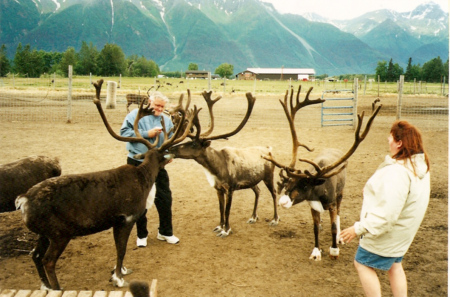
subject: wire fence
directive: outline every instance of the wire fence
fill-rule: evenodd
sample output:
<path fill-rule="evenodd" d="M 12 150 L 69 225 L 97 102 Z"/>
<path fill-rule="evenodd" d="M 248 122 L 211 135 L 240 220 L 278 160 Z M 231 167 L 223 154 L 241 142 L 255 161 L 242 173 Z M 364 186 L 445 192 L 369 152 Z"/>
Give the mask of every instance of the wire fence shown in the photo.
<path fill-rule="evenodd" d="M 314 87 L 309 99 L 320 98 L 325 90 L 355 88 L 354 82 L 322 82 L 260 81 L 193 80 L 142 78 L 105 78 L 105 80 L 118 82 L 118 87 L 114 95 L 116 104 L 114 108 L 106 109 L 106 114 L 111 123 L 121 123 L 128 112 L 126 94 L 146 94 L 150 86 L 157 88 L 168 96 L 171 104 L 176 104 L 181 94 L 186 94 L 187 89 L 191 90 L 193 104 L 206 109 L 201 93 L 205 90 L 211 90 L 214 98 L 220 95 L 232 105 L 223 108 L 218 103 L 215 112 L 217 117 L 223 117 L 224 126 L 230 115 L 238 117 L 245 112 L 246 107 L 245 92 L 251 92 L 258 100 L 248 125 L 266 125 L 268 115 L 273 112 L 283 112 L 279 102 L 291 87 L 297 89 L 300 83 L 302 87 L 300 99 L 303 99 L 308 89 Z M 4 78 L 0 79 L 0 121 L 71 122 L 102 122 L 92 101 L 96 93 L 91 83 L 93 79 L 89 77 L 74 77 L 69 84 L 69 79 L 49 76 L 37 79 L 25 78 Z M 411 83 L 371 84 L 363 81 L 357 84 L 358 91 L 356 111 L 370 111 L 372 101 L 378 97 L 383 105 L 382 115 L 395 119 L 406 119 L 417 125 L 422 129 L 441 130 L 448 130 L 448 89 L 443 90 L 443 85 L 435 84 L 417 83 L 414 87 Z M 319 106 L 310 106 L 301 115 L 308 127 L 321 127 L 321 112 Z M 101 97 L 104 108 L 107 97 L 104 86 Z M 208 116 L 205 110 L 201 115 Z M 138 105 L 131 105 L 131 109 Z"/>

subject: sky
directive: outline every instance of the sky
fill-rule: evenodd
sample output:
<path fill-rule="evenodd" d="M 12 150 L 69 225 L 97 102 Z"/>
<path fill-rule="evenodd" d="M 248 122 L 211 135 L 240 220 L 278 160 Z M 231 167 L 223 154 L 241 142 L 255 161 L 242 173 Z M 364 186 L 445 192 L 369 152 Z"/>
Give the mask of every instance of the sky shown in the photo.
<path fill-rule="evenodd" d="M 399 12 L 404 12 L 411 11 L 421 4 L 430 2 L 430 0 L 261 0 L 264 2 L 268 2 L 272 3 L 279 13 L 284 13 L 303 14 L 309 12 L 313 12 L 330 19 L 341 20 L 351 19 L 362 15 L 366 12 L 383 9 L 390 9 Z M 439 5 L 445 12 L 449 11 L 449 0 L 433 0 L 431 1 Z"/>

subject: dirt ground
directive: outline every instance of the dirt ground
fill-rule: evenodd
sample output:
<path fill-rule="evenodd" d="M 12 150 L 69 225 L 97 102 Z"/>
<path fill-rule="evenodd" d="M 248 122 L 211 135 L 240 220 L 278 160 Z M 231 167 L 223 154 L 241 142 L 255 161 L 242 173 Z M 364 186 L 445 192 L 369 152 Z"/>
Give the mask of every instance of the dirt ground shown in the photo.
<path fill-rule="evenodd" d="M 307 259 L 314 248 L 313 225 L 308 204 L 302 203 L 288 210 L 279 208 L 280 224 L 272 228 L 268 224 L 274 213 L 270 194 L 262 183 L 258 213 L 260 220 L 254 225 L 247 224 L 253 208 L 253 192 L 249 190 L 235 191 L 230 219 L 233 233 L 225 239 L 216 237 L 212 230 L 219 224 L 218 202 L 214 189 L 208 184 L 202 167 L 194 161 L 177 159 L 166 167 L 170 176 L 173 195 L 173 217 L 174 233 L 182 240 L 178 246 L 156 240 L 158 216 L 155 207 L 148 211 L 149 243 L 146 248 L 137 248 L 135 228 L 129 239 L 125 265 L 135 271 L 126 280 L 158 280 L 158 296 L 364 296 L 353 262 L 358 244 L 357 240 L 341 247 L 339 260 L 331 260 L 327 255 L 331 240 L 329 216 L 325 213 L 320 238 L 323 255 L 322 261 L 318 262 Z M 101 123 L 82 123 L 0 122 L 0 165 L 31 155 L 57 156 L 60 160 L 64 174 L 82 173 L 115 168 L 125 163 L 126 155 L 125 144 L 112 138 Z M 403 261 L 408 281 L 409 296 L 448 296 L 448 129 L 428 129 L 422 134 L 431 159 L 432 190 L 430 203 L 424 220 L 413 243 Z M 57 274 L 63 290 L 115 290 L 108 280 L 116 259 L 112 229 L 93 235 L 72 239 L 57 264 Z M 21 220 L 21 214 L 17 211 L 0 214 L 0 289 L 39 289 L 40 281 L 29 253 L 35 246 L 36 235 L 28 231 Z M 350 159 L 344 196 L 341 208 L 341 222 L 343 229 L 358 220 L 362 201 L 361 193 L 365 183 L 388 153 L 387 135 L 394 117 L 383 114 L 383 108 L 366 139 Z M 282 111 L 278 101 L 261 101 L 252 116 L 266 116 L 268 120 L 248 125 L 238 134 L 226 141 L 215 141 L 212 145 L 217 148 L 225 146 L 243 147 L 257 145 L 271 145 L 278 161 L 288 163 L 291 155 L 290 133 Z M 353 143 L 354 131 L 351 127 L 303 128 L 297 118 L 299 138 L 317 150 L 313 154 L 300 150 L 303 158 L 312 158 L 322 147 L 334 147 L 346 150 Z M 242 117 L 241 110 L 223 127 L 217 126 L 218 132 L 235 127 Z M 387 273 L 379 273 L 384 296 L 391 296 Z M 125 112 L 111 123 L 118 132 Z M 272 122 L 283 123 L 274 128 Z"/>

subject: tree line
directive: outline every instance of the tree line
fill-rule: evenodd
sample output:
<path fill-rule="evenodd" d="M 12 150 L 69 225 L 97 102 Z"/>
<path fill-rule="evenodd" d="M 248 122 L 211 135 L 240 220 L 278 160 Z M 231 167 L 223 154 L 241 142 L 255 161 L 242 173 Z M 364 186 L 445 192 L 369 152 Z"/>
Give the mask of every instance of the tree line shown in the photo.
<path fill-rule="evenodd" d="M 23 46 L 20 42 L 17 46 L 15 56 L 11 62 L 7 57 L 7 49 L 4 43 L 0 49 L 0 77 L 3 77 L 12 72 L 18 74 L 19 76 L 38 77 L 45 73 L 56 73 L 63 76 L 68 76 L 68 66 L 73 64 L 73 73 L 77 75 L 83 75 L 116 76 L 120 74 L 124 76 L 135 77 L 155 77 L 161 73 L 159 66 L 152 60 L 148 60 L 143 56 L 133 55 L 126 57 L 119 45 L 106 43 L 100 53 L 93 44 L 83 41 L 78 53 L 74 47 L 68 47 L 66 51 L 62 53 L 58 52 L 49 52 L 42 50 L 32 49 L 29 44 Z M 233 73 L 233 65 L 223 63 L 214 72 L 222 77 L 230 77 Z M 175 72 L 163 72 L 166 77 L 182 77 L 180 70 Z M 198 70 L 197 64 L 191 63 L 188 70 Z"/>
<path fill-rule="evenodd" d="M 29 44 L 24 46 L 19 42 L 14 58 L 10 61 L 7 57 L 7 50 L 4 44 L 0 47 L 0 78 L 12 72 L 21 76 L 38 77 L 45 73 L 56 73 L 63 76 L 68 76 L 68 66 L 73 65 L 74 74 L 81 75 L 116 76 L 120 75 L 134 77 L 155 77 L 161 73 L 158 65 L 152 60 L 148 60 L 143 56 L 133 55 L 126 57 L 119 45 L 107 43 L 100 52 L 93 44 L 83 41 L 80 49 L 77 53 L 74 47 L 68 47 L 65 52 L 48 52 L 43 50 L 31 49 Z M 374 76 L 379 77 L 381 81 L 396 82 L 401 74 L 405 76 L 405 81 L 413 81 L 442 82 L 445 76 L 448 81 L 449 69 L 449 59 L 444 64 L 439 56 L 423 64 L 412 64 L 412 58 L 409 58 L 406 71 L 391 59 L 390 61 L 378 61 Z M 215 73 L 223 77 L 233 77 L 233 65 L 224 62 L 216 68 Z M 183 73 L 177 72 L 163 72 L 166 77 L 181 77 Z M 187 70 L 198 70 L 198 64 L 190 63 Z M 339 79 L 352 78 L 347 75 L 341 75 Z M 324 73 L 324 77 L 329 76 Z"/>
<path fill-rule="evenodd" d="M 449 67 L 449 59 L 444 64 L 439 56 L 434 58 L 420 66 L 420 64 L 412 65 L 412 59 L 410 56 L 405 72 L 401 66 L 397 63 L 394 64 L 391 58 L 388 64 L 387 61 L 378 61 L 376 69 L 376 76 L 380 78 L 380 81 L 396 82 L 401 75 L 404 75 L 404 80 L 407 82 L 419 81 L 434 82 L 438 83 L 443 81 L 444 77 L 446 77 L 448 83 Z"/>
<path fill-rule="evenodd" d="M 31 49 L 30 44 L 23 46 L 20 42 L 17 47 L 15 55 L 12 61 L 7 58 L 5 44 L 0 49 L 0 76 L 3 77 L 12 72 L 16 73 L 22 76 L 33 77 L 39 77 L 45 73 L 56 73 L 64 76 L 68 76 L 68 66 L 73 64 L 73 73 L 79 75 L 84 75 L 117 76 L 121 74 L 125 76 L 148 77 L 156 77 L 160 72 L 159 66 L 153 61 L 149 60 L 142 56 L 134 55 L 126 57 L 119 45 L 107 43 L 100 52 L 91 42 L 89 44 L 83 41 L 79 52 L 76 52 L 74 47 L 68 47 L 66 51 L 62 53 L 58 52 L 48 52 L 41 50 Z"/>

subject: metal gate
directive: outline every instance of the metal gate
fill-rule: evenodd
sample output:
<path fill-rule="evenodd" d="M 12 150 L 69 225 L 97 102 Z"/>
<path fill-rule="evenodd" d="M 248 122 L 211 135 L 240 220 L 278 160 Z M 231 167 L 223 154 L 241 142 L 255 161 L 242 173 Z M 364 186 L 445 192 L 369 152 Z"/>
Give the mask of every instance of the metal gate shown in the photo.
<path fill-rule="evenodd" d="M 321 114 L 321 127 L 330 126 L 344 126 L 346 125 L 351 126 L 355 126 L 356 101 L 356 97 L 353 90 L 325 90 L 322 94 L 322 99 L 325 99 L 326 101 L 322 103 Z M 326 96 L 331 94 L 335 97 L 328 97 Z M 338 93 L 341 96 L 337 96 Z"/>

